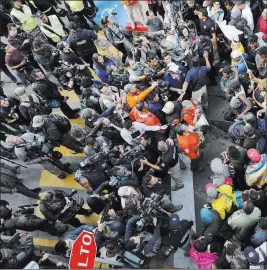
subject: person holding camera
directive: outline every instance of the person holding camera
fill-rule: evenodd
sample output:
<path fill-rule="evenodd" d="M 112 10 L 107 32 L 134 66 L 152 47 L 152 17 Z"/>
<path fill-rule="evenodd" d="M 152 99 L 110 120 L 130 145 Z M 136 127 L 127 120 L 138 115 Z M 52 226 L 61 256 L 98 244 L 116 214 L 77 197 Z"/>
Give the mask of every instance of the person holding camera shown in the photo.
<path fill-rule="evenodd" d="M 51 108 L 60 108 L 65 115 L 70 119 L 74 119 L 79 117 L 78 113 L 79 109 L 72 109 L 66 102 L 68 98 L 61 95 L 58 89 L 57 85 L 48 80 L 40 69 L 34 69 L 32 73 L 33 78 L 35 79 L 35 83 L 32 84 L 32 88 L 35 93 L 46 100 Z"/>
<path fill-rule="evenodd" d="M 184 185 L 181 180 L 180 171 L 180 165 L 181 161 L 179 157 L 177 148 L 174 144 L 172 140 L 167 140 L 168 143 L 161 141 L 158 142 L 158 150 L 160 151 L 161 155 L 157 164 L 152 164 L 145 159 L 141 159 L 140 161 L 142 165 L 146 165 L 153 169 L 154 170 L 159 172 L 163 176 L 162 177 L 166 176 L 169 170 L 170 170 L 171 175 L 171 179 L 173 183 L 172 186 L 172 191 L 176 191 L 183 188 L 185 186 Z"/>
<path fill-rule="evenodd" d="M 0 267 L 4 269 L 23 269 L 32 259 L 34 255 L 34 249 L 33 236 L 29 234 L 22 233 L 18 234 L 18 239 L 19 239 L 24 236 L 26 236 L 25 242 L 23 250 L 19 251 L 19 252 L 15 249 L 5 248 L 1 248 L 0 251 Z"/>
<path fill-rule="evenodd" d="M 154 171 L 151 169 L 150 169 L 143 178 L 142 181 L 142 190 L 144 194 L 145 197 L 149 197 L 153 194 L 151 193 L 157 193 L 165 189 L 163 187 L 162 179 L 159 178 L 154 176 Z M 172 212 L 180 211 L 183 207 L 183 205 L 182 204 L 176 205 L 174 205 L 167 194 L 164 194 L 162 200 L 161 199 L 162 205 L 162 207 L 165 211 Z"/>
<path fill-rule="evenodd" d="M 65 212 L 68 216 L 67 212 L 70 211 L 73 215 L 73 216 L 67 219 L 66 222 L 71 225 L 75 227 L 77 227 L 81 226 L 81 223 L 79 219 L 75 217 L 76 214 L 85 215 L 87 216 L 92 214 L 92 213 L 91 209 L 85 209 L 81 207 L 80 207 L 78 211 L 76 205 L 72 207 L 74 203 L 67 194 L 63 191 L 58 189 L 53 189 L 55 190 L 49 190 L 39 194 L 40 200 L 40 211 L 44 216 L 50 223 L 54 223 L 58 220 L 61 220 L 62 216 L 64 218 Z"/>
<path fill-rule="evenodd" d="M 1 208 L 0 215 L 1 220 L 0 229 L 3 234 L 3 232 L 7 235 L 12 235 L 16 233 L 16 230 L 31 231 L 35 231 L 37 230 L 46 232 L 54 236 L 59 236 L 63 234 L 67 231 L 68 227 L 66 224 L 57 223 L 54 225 L 49 224 L 49 222 L 33 214 L 34 210 L 33 205 L 29 205 L 20 207 L 13 213 L 11 207 L 7 201 L 2 201 L 0 204 L 0 210 Z"/>
<path fill-rule="evenodd" d="M 140 218 L 139 216 L 133 216 L 133 217 L 129 219 L 126 225 L 126 228 L 124 240 L 126 246 L 126 250 L 130 251 L 134 251 L 134 253 L 138 256 L 143 256 L 146 260 L 150 258 L 151 258 L 157 254 L 160 248 L 161 242 L 161 237 L 159 224 L 156 217 L 153 218 L 154 232 L 153 234 L 146 231 L 143 231 L 139 232 L 136 236 L 134 233 L 136 224 Z"/>
<path fill-rule="evenodd" d="M 107 39 L 116 49 L 122 53 L 122 61 L 123 65 L 126 61 L 126 58 L 131 56 L 130 49 L 132 45 L 131 44 L 126 38 L 124 34 L 123 29 L 117 24 L 113 22 L 110 16 L 106 16 L 102 19 L 101 20 L 101 24 L 103 28 L 105 35 Z"/>
<path fill-rule="evenodd" d="M 8 193 L 10 194 L 19 193 L 30 198 L 39 199 L 39 194 L 41 190 L 40 188 L 30 189 L 24 185 L 23 186 L 22 179 L 17 176 L 17 172 L 14 172 L 14 170 L 10 168 L 11 167 L 4 163 L 1 163 L 1 176 L 0 189 L 1 193 Z"/>
<path fill-rule="evenodd" d="M 62 179 L 66 178 L 66 174 L 54 164 L 51 161 L 48 156 L 43 156 L 43 154 L 49 154 L 51 150 L 51 145 L 44 143 L 44 138 L 40 135 L 27 132 L 20 137 L 9 135 L 6 140 L 7 143 L 15 146 L 15 153 L 18 158 L 24 162 L 29 165 L 34 164 L 40 164 L 43 168 L 43 169 L 48 171 L 52 174 L 56 175 L 58 178 Z M 39 146 L 43 146 L 40 152 Z M 38 144 L 36 148 L 35 146 L 36 142 Z M 27 145 L 27 144 L 29 144 L 29 150 Z"/>

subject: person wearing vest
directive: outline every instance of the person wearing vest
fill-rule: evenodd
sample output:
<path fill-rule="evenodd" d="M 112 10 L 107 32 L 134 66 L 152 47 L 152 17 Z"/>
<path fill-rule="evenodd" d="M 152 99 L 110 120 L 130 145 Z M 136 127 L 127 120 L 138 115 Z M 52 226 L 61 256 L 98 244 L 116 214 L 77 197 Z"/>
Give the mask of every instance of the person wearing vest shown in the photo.
<path fill-rule="evenodd" d="M 71 49 L 79 55 L 83 60 L 89 64 L 92 69 L 93 69 L 93 61 L 92 57 L 94 53 L 97 53 L 97 49 L 93 41 L 97 39 L 97 34 L 91 30 L 83 29 L 79 28 L 77 24 L 73 22 L 70 22 L 68 26 L 68 27 L 71 32 L 66 41 L 69 45 Z"/>
<path fill-rule="evenodd" d="M 65 0 L 65 6 L 68 11 L 68 12 L 72 14 L 71 17 L 77 17 L 81 27 L 87 29 L 91 29 L 88 23 L 89 20 L 94 26 L 98 27 L 96 23 L 93 20 L 93 16 L 92 12 L 94 8 L 96 12 L 96 8 L 93 1 L 89 1 L 90 3 L 90 9 L 88 6 L 88 1 L 84 0 Z"/>
<path fill-rule="evenodd" d="M 21 24 L 24 31 L 29 32 L 35 29 L 38 25 L 38 23 L 36 19 L 32 13 L 30 8 L 26 5 L 22 4 L 21 0 L 13 0 L 13 6 L 14 6 L 10 13 L 10 14 L 16 22 L 17 21 Z"/>
<path fill-rule="evenodd" d="M 199 159 L 201 155 L 199 153 L 200 140 L 197 134 L 191 130 L 190 130 L 188 126 L 182 124 L 178 124 L 175 128 L 175 132 L 177 133 L 177 139 L 179 147 L 185 152 L 185 155 L 191 159 L 191 167 L 192 171 L 200 172 L 204 170 L 204 167 L 199 165 Z"/>
<path fill-rule="evenodd" d="M 13 8 L 10 13 L 11 16 L 15 24 L 18 24 L 22 26 L 23 30 L 29 34 L 33 38 L 37 38 L 41 40 L 46 41 L 46 39 L 42 33 L 38 28 L 38 22 L 34 15 L 32 14 L 31 10 L 27 5 L 23 4 L 22 4 L 21 0 L 12 0 L 13 4 Z"/>
<path fill-rule="evenodd" d="M 52 15 L 46 16 L 46 14 L 39 12 L 38 11 L 36 15 L 40 20 L 41 22 L 40 29 L 45 35 L 48 39 L 48 40 L 51 44 L 52 45 L 56 47 L 57 43 L 62 41 L 62 37 L 66 35 L 65 30 L 64 32 L 64 27 L 56 15 Z"/>

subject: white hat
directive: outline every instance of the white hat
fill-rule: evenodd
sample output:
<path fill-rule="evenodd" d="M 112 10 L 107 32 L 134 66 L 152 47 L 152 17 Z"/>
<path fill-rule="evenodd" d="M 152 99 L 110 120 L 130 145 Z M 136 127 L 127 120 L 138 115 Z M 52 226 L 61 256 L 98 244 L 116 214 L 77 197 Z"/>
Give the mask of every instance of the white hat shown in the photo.
<path fill-rule="evenodd" d="M 177 72 L 179 68 L 175 63 L 171 62 L 166 66 L 168 66 L 168 70 L 171 72 Z"/>
<path fill-rule="evenodd" d="M 165 105 L 162 110 L 164 113 L 169 114 L 174 108 L 174 103 L 170 101 L 168 101 Z"/>
<path fill-rule="evenodd" d="M 126 202 L 128 198 L 126 198 L 129 197 L 131 195 L 139 196 L 138 192 L 132 187 L 128 186 L 123 186 L 118 189 L 118 194 L 121 198 L 121 204 L 123 209 L 125 208 Z M 126 197 L 124 196 L 128 196 Z"/>
<path fill-rule="evenodd" d="M 35 128 L 42 127 L 44 123 L 44 120 L 42 116 L 38 115 L 36 116 L 34 116 L 32 122 L 32 127 Z"/>
<path fill-rule="evenodd" d="M 26 91 L 25 87 L 16 87 L 14 91 L 16 96 L 21 97 L 25 96 L 26 92 Z"/>
<path fill-rule="evenodd" d="M 241 56 L 243 54 L 239 51 L 237 50 L 234 50 L 233 52 L 232 50 L 231 57 L 232 58 L 234 59 Z"/>

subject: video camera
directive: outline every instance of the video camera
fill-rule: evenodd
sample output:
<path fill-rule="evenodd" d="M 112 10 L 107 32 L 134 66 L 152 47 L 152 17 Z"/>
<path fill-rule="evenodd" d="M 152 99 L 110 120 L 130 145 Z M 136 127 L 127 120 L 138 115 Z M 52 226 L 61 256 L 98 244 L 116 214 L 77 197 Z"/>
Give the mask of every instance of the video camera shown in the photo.
<path fill-rule="evenodd" d="M 28 205 L 25 205 L 19 206 L 17 210 L 16 210 L 14 214 L 18 216 L 19 215 L 24 215 L 28 214 L 30 215 L 34 214 L 34 207 L 36 207 L 39 205 L 37 204 L 32 204 Z"/>
<path fill-rule="evenodd" d="M 119 69 L 115 71 L 110 72 L 112 73 L 108 75 L 108 84 L 117 87 L 119 89 L 124 87 L 129 81 L 129 72 L 124 69 Z"/>
<path fill-rule="evenodd" d="M 142 215 L 141 213 L 140 220 L 135 224 L 137 225 L 137 229 L 138 231 L 142 231 L 147 226 L 152 224 L 152 221 L 154 217 L 158 217 L 160 212 L 159 211 L 160 206 L 161 208 L 162 203 L 161 201 L 165 191 L 163 190 L 158 193 L 152 193 L 150 197 L 146 198 L 145 199 L 142 204 L 141 207 Z"/>

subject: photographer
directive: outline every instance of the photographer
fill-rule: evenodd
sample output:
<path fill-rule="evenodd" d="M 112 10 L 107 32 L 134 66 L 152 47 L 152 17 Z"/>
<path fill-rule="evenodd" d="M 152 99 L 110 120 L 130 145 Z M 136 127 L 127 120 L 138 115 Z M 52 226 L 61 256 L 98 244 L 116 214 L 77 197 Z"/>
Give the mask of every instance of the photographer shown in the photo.
<path fill-rule="evenodd" d="M 145 36 L 141 36 L 138 40 L 134 41 L 134 45 L 132 49 L 133 59 L 137 62 L 146 63 L 148 57 L 154 57 L 158 54 L 156 49 L 153 45 Z"/>
<path fill-rule="evenodd" d="M 26 234 L 25 245 L 22 251 L 8 249 L 0 249 L 0 267 L 3 269 L 23 269 L 32 259 L 34 255 L 34 246 L 33 239 L 32 235 L 28 234 Z M 23 235 L 21 232 L 19 239 Z"/>
<path fill-rule="evenodd" d="M 10 144 L 15 146 L 15 153 L 19 159 L 29 165 L 36 164 L 40 164 L 43 168 L 43 169 L 48 171 L 52 174 L 56 175 L 58 178 L 62 179 L 66 178 L 66 174 L 54 164 L 47 156 L 43 156 L 44 154 L 48 154 L 52 151 L 51 149 L 51 145 L 47 143 L 44 143 L 44 138 L 37 134 L 30 133 L 26 133 L 19 137 L 11 135 L 7 137 L 6 142 Z M 20 145 L 24 145 L 21 148 Z"/>
<path fill-rule="evenodd" d="M 76 214 L 85 215 L 87 216 L 92 214 L 92 211 L 89 209 L 85 209 L 81 207 L 80 208 L 77 212 L 72 212 L 74 210 L 72 207 L 74 203 L 73 200 L 70 200 L 68 195 L 63 191 L 62 190 L 54 189 L 55 190 L 51 190 L 40 193 L 40 211 L 44 216 L 50 223 L 54 223 L 59 219 L 64 218 L 65 212 L 67 216 L 67 212 L 70 211 L 73 215 L 72 219 L 67 219 L 67 223 L 75 227 L 77 227 L 81 226 L 81 223 L 79 219 L 75 217 Z"/>
<path fill-rule="evenodd" d="M 28 126 L 30 122 L 30 120 L 24 118 L 19 109 L 19 101 L 13 98 L 3 98 L 1 95 L 0 98 L 0 116 L 5 120 L 3 121 L 2 119 L 2 121 L 12 125 L 19 125 L 20 129 L 24 129 L 23 125 L 27 125 Z"/>
<path fill-rule="evenodd" d="M 162 35 L 160 34 L 164 33 L 164 27 L 162 22 L 159 17 L 155 16 L 153 12 L 154 11 L 147 11 L 146 14 L 148 19 L 146 23 L 146 25 L 148 29 L 149 35 Z"/>
<path fill-rule="evenodd" d="M 59 236 L 63 234 L 67 231 L 68 227 L 66 224 L 57 223 L 54 225 L 49 224 L 49 222 L 33 214 L 34 209 L 32 204 L 26 207 L 25 206 L 19 207 L 17 211 L 13 213 L 11 208 L 6 201 L 7 205 L 2 205 L 1 213 L 0 216 L 1 220 L 1 224 L 0 231 L 6 235 L 12 235 L 16 233 L 16 230 L 30 231 L 35 231 L 37 230 L 46 232 L 54 236 Z"/>
<path fill-rule="evenodd" d="M 131 54 L 130 50 L 132 45 L 126 38 L 123 32 L 123 29 L 117 24 L 113 22 L 110 16 L 106 16 L 102 19 L 101 20 L 101 24 L 103 28 L 105 35 L 107 39 L 116 49 L 122 53 L 122 63 L 124 64 L 126 61 L 127 56 L 131 58 Z"/>
<path fill-rule="evenodd" d="M 40 188 L 30 189 L 23 185 L 22 181 L 23 180 L 17 176 L 18 172 L 14 172 L 14 171 L 11 167 L 4 163 L 1 163 L 1 176 L 0 189 L 1 193 L 8 193 L 10 194 L 19 193 L 30 198 L 38 199 L 39 197 Z"/>
<path fill-rule="evenodd" d="M 31 121 L 34 116 L 43 114 L 48 115 L 52 112 L 52 110 L 44 100 L 43 100 L 38 96 L 34 94 L 28 95 L 27 97 L 26 93 L 26 89 L 23 87 L 18 87 L 16 88 L 15 89 L 15 95 L 20 99 L 20 103 L 18 107 L 21 114 L 26 120 Z"/>
<path fill-rule="evenodd" d="M 60 55 L 63 61 L 68 63 L 78 68 L 79 70 L 79 74 L 87 79 L 91 79 L 92 77 L 92 75 L 88 67 L 89 67 L 89 64 L 84 63 L 84 61 L 79 57 L 71 50 L 69 45 L 67 42 L 63 41 L 57 44 L 57 48 L 60 52 Z M 84 86 L 82 82 L 82 86 Z"/>
<path fill-rule="evenodd" d="M 69 132 L 71 128 L 71 125 L 68 119 L 64 117 L 56 116 L 50 115 L 52 116 L 40 116 L 38 115 L 33 118 L 31 127 L 36 131 L 34 132 L 43 132 L 44 135 L 45 133 L 46 140 L 47 140 L 54 145 L 58 146 L 62 145 L 71 150 L 73 154 L 83 152 L 82 148 L 78 142 L 73 138 L 70 136 Z"/>
<path fill-rule="evenodd" d="M 172 185 L 172 191 L 176 191 L 183 188 L 185 184 L 182 184 L 180 173 L 180 168 L 182 164 L 181 161 L 179 163 L 179 157 L 177 148 L 172 141 L 172 145 L 168 144 L 167 143 L 163 141 L 159 141 L 158 144 L 158 149 L 161 153 L 160 161 L 156 164 L 152 164 L 145 159 L 140 160 L 141 164 L 149 166 L 151 168 L 156 171 L 160 172 L 161 175 L 162 173 L 162 177 L 166 176 L 166 175 L 169 169 L 171 173 L 171 178 L 174 183 L 174 185 Z"/>
<path fill-rule="evenodd" d="M 107 143 L 107 142 L 103 136 L 99 136 L 94 138 L 95 137 L 90 136 L 86 138 L 87 144 L 85 148 L 84 149 L 84 153 L 85 153 L 87 158 L 91 158 L 89 157 L 92 156 L 102 151 L 107 152 L 109 151 L 109 147 Z"/>
<path fill-rule="evenodd" d="M 150 169 L 143 178 L 142 181 L 142 190 L 145 196 L 145 197 L 149 197 L 153 194 L 151 193 L 157 193 L 165 189 L 163 187 L 162 179 L 153 176 L 154 171 L 151 169 Z M 165 211 L 172 212 L 180 211 L 183 207 L 183 205 L 181 204 L 175 206 L 172 202 L 167 194 L 164 194 L 162 200 L 161 198 L 162 206 L 162 207 Z"/>
<path fill-rule="evenodd" d="M 94 124 L 98 119 L 107 117 L 109 115 L 114 111 L 115 107 L 113 106 L 105 111 L 101 114 L 98 114 L 95 110 L 90 108 L 86 108 L 81 111 L 81 117 L 84 121 L 86 128 L 93 128 L 94 126 Z"/>
<path fill-rule="evenodd" d="M 61 95 L 57 87 L 57 85 L 51 82 L 47 79 L 46 80 L 45 76 L 40 69 L 35 69 L 32 74 L 36 82 L 32 84 L 32 88 L 35 93 L 46 100 L 51 108 L 60 108 L 65 115 L 70 119 L 74 119 L 79 117 L 78 113 L 79 109 L 74 109 L 70 108 L 66 101 L 68 98 Z"/>
<path fill-rule="evenodd" d="M 87 194 L 91 194 L 93 191 L 93 190 L 97 189 L 100 185 L 108 180 L 108 176 L 101 170 L 100 170 L 97 168 L 92 168 L 94 169 L 90 169 L 80 170 L 80 169 L 76 171 L 74 179 L 82 186 Z"/>
<path fill-rule="evenodd" d="M 136 236 L 134 236 L 134 227 L 136 223 L 140 218 L 139 216 L 133 216 L 132 218 L 128 220 L 126 227 L 125 236 L 124 240 L 126 245 L 126 249 L 129 251 L 134 251 L 137 255 L 141 256 L 143 255 L 147 259 L 152 257 L 156 255 L 158 252 L 160 248 L 161 242 L 161 238 L 159 225 L 157 222 L 157 217 L 153 217 L 154 233 L 152 234 L 146 231 L 141 232 Z"/>

